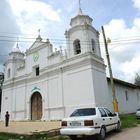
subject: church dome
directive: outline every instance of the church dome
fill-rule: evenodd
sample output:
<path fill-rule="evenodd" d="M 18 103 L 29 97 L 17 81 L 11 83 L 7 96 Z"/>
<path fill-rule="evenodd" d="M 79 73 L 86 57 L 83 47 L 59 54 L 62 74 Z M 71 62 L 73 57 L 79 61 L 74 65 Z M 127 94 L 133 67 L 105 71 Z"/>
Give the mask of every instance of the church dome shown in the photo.
<path fill-rule="evenodd" d="M 92 25 L 92 18 L 87 15 L 84 14 L 80 6 L 80 1 L 79 3 L 79 7 L 78 14 L 74 17 L 72 18 L 70 23 L 71 27 L 74 27 L 78 25 L 83 25 L 87 24 L 88 25 Z"/>
<path fill-rule="evenodd" d="M 13 48 L 11 52 L 10 54 L 9 52 L 9 58 L 7 59 L 14 59 L 12 58 L 17 59 L 24 59 L 24 53 L 20 51 L 22 50 L 19 49 L 18 42 Z"/>

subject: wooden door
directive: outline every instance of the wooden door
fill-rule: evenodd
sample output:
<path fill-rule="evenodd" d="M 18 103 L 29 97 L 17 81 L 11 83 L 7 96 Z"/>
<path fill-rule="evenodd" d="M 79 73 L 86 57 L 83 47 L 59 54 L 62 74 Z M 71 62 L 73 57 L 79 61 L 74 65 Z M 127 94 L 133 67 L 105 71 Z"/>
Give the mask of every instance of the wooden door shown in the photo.
<path fill-rule="evenodd" d="M 36 92 L 32 95 L 31 100 L 31 120 L 40 120 L 42 117 L 42 98 L 39 92 Z"/>

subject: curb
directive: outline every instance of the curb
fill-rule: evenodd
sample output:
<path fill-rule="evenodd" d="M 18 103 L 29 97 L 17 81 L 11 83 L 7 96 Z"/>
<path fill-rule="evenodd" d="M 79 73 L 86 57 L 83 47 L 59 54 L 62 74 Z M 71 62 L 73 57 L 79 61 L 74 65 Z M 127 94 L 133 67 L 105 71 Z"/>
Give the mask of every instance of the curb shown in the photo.
<path fill-rule="evenodd" d="M 45 135 L 45 133 L 48 137 L 52 137 L 55 136 L 60 135 L 60 128 L 56 128 L 58 129 L 54 129 L 47 131 L 33 132 L 31 132 L 33 133 L 29 135 Z"/>

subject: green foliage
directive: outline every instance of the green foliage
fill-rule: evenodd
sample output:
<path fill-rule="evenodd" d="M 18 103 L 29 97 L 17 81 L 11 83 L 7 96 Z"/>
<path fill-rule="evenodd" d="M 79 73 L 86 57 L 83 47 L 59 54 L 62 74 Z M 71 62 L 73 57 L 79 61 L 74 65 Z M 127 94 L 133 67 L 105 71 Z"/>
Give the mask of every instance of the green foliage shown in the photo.
<path fill-rule="evenodd" d="M 140 74 L 138 73 L 136 73 L 134 83 L 138 86 L 140 86 Z"/>
<path fill-rule="evenodd" d="M 135 114 L 127 114 L 123 115 L 120 115 L 121 122 L 122 124 L 122 128 L 126 128 L 135 127 L 139 124 L 140 124 L 140 120 L 137 120 Z"/>
<path fill-rule="evenodd" d="M 26 135 L 22 135 L 9 133 L 0 132 L 0 140 L 67 140 L 68 138 L 69 137 L 58 136 L 47 138 L 46 134 L 41 135 L 43 134 Z"/>
<path fill-rule="evenodd" d="M 16 134 L 10 134 L 4 133 L 0 133 L 0 140 L 9 140 L 9 138 L 13 139 L 14 140 L 20 139 L 20 136 Z"/>
<path fill-rule="evenodd" d="M 14 134 L 10 133 L 6 133 L 0 132 L 0 140 L 47 140 L 47 138 L 46 134 L 41 134 L 27 135 Z"/>
<path fill-rule="evenodd" d="M 57 136 L 55 137 L 49 138 L 46 140 L 69 140 L 69 137 L 65 136 Z"/>

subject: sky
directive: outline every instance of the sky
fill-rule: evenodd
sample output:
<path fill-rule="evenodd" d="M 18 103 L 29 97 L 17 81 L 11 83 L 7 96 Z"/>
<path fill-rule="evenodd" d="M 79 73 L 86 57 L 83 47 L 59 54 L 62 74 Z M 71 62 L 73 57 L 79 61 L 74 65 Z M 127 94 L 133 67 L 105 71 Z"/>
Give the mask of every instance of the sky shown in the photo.
<path fill-rule="evenodd" d="M 7 59 L 9 54 L 12 50 L 18 40 L 20 49 L 25 52 L 35 40 L 38 34 L 38 30 L 40 29 L 40 33 L 43 39 L 49 38 L 54 47 L 58 47 L 60 46 L 65 47 L 65 38 L 64 34 L 65 30 L 70 28 L 69 22 L 71 18 L 77 15 L 78 9 L 78 0 L 0 0 L 0 63 L 0 71 L 3 71 L 3 65 Z M 123 80 L 134 83 L 135 74 L 140 72 L 140 0 L 81 0 L 81 6 L 83 13 L 90 16 L 93 20 L 93 25 L 100 33 L 100 43 L 102 55 L 106 64 L 105 47 L 104 49 L 103 40 L 101 30 L 101 26 L 104 26 L 106 37 L 111 39 L 111 43 L 108 44 L 109 51 L 110 55 L 113 74 L 114 77 Z M 107 71 L 108 74 L 108 68 Z"/>

